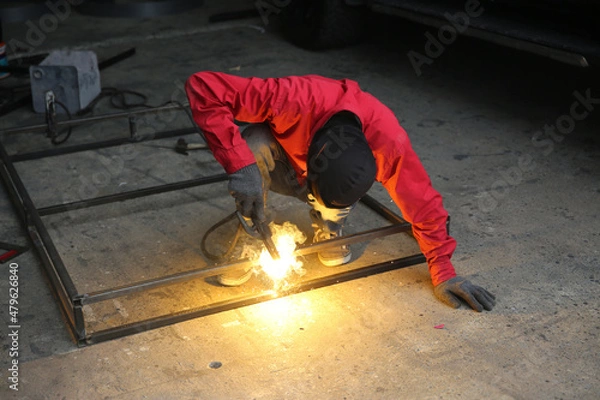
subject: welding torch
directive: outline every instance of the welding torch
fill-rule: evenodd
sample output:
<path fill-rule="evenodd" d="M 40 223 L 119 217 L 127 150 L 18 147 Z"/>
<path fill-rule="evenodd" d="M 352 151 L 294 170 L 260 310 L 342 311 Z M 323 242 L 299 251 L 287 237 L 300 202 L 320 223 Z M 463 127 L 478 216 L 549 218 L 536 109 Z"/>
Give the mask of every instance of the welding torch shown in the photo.
<path fill-rule="evenodd" d="M 259 221 L 255 219 L 251 219 L 253 226 L 249 225 L 246 218 L 238 211 L 236 211 L 237 216 L 241 224 L 246 232 L 251 236 L 262 240 L 266 248 L 270 255 L 273 260 L 278 260 L 280 257 L 279 253 L 272 239 L 272 234 L 267 221 Z"/>

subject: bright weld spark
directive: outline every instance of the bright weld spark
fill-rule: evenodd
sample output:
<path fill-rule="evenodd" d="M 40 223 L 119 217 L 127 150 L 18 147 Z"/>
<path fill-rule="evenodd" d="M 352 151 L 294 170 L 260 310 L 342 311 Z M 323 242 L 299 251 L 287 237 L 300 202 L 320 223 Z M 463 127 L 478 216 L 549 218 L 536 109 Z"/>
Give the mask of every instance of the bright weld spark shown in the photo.
<path fill-rule="evenodd" d="M 273 240 L 280 256 L 280 260 L 273 260 L 267 250 L 263 249 L 257 261 L 261 269 L 273 282 L 276 291 L 286 285 L 286 278 L 289 278 L 293 272 L 301 276 L 305 274 L 305 270 L 302 268 L 303 264 L 294 254 L 297 244 L 301 244 L 306 240 L 306 236 L 293 224 L 286 222 L 282 225 L 271 224 L 271 228 L 273 236 Z"/>

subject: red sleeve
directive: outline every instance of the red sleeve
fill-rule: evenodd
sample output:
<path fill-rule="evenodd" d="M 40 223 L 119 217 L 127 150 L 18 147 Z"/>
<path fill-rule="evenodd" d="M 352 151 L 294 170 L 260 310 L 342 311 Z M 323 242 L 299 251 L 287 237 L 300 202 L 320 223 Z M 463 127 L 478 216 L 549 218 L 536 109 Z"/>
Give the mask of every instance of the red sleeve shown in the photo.
<path fill-rule="evenodd" d="M 427 260 L 432 281 L 436 285 L 453 277 L 457 274 L 450 260 L 456 246 L 456 241 L 448 235 L 446 225 L 448 214 L 443 206 L 441 195 L 432 187 L 429 177 L 417 156 L 408 142 L 402 154 L 391 167 L 392 176 L 383 184 L 401 210 L 405 219 L 413 225 L 413 234 Z"/>
<path fill-rule="evenodd" d="M 239 169 L 255 162 L 253 154 L 241 136 L 239 129 L 234 120 L 249 122 L 263 122 L 269 117 L 268 100 L 268 91 L 259 92 L 253 82 L 257 78 L 244 78 L 212 72 L 200 72 L 191 76 L 187 81 L 185 87 L 193 117 L 205 136 L 209 146 L 218 162 L 222 165 L 227 173 L 231 174 Z"/>
<path fill-rule="evenodd" d="M 404 218 L 413 225 L 413 234 L 427 260 L 430 274 L 434 285 L 455 277 L 456 273 L 451 262 L 451 257 L 456 247 L 456 241 L 448 235 L 446 224 L 448 214 L 443 205 L 441 196 L 432 186 L 430 178 L 412 147 L 405 131 L 399 124 L 393 112 L 382 105 L 377 107 L 372 123 L 367 125 L 367 129 L 371 131 L 368 136 L 372 138 L 369 142 L 373 150 L 378 166 L 377 180 L 381 182 L 400 209 Z"/>

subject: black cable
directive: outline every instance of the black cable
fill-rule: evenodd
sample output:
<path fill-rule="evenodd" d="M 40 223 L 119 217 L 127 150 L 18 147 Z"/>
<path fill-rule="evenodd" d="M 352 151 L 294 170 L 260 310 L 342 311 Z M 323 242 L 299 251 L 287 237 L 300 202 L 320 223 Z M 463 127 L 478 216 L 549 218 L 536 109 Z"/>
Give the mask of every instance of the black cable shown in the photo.
<path fill-rule="evenodd" d="M 225 260 L 231 253 L 235 247 L 239 239 L 240 235 L 243 230 L 241 223 L 238 223 L 237 229 L 231 244 L 227 250 L 222 254 L 218 255 L 212 253 L 207 250 L 206 243 L 209 235 L 217 229 L 228 222 L 232 220 L 237 218 L 236 212 L 234 212 L 212 226 L 203 236 L 201 242 L 201 249 L 203 253 L 206 257 L 212 261 L 220 262 Z"/>
<path fill-rule="evenodd" d="M 149 109 L 162 107 L 172 103 L 185 112 L 192 125 L 203 140 L 207 143 L 206 139 L 203 133 L 195 122 L 188 106 L 185 105 L 178 101 L 170 100 L 158 106 L 153 106 L 147 103 L 148 99 L 146 95 L 137 91 L 122 89 L 111 87 L 104 87 L 98 96 L 84 108 L 75 113 L 76 116 L 83 116 L 93 112 L 98 103 L 108 97 L 112 107 L 123 110 L 138 108 L 147 108 Z M 69 128 L 67 135 L 64 139 L 59 142 L 52 141 L 53 145 L 63 143 L 70 137 L 73 128 Z M 71 119 L 71 115 L 63 104 L 61 105 Z"/>
<path fill-rule="evenodd" d="M 56 135 L 51 137 L 51 140 L 52 144 L 57 145 L 61 144 L 67 141 L 71 135 L 72 133 L 72 126 L 70 126 L 66 129 L 66 133 L 65 135 L 62 139 L 58 139 L 61 135 L 62 134 L 58 134 Z M 55 100 L 54 99 L 54 103 L 60 106 L 64 110 L 67 115 L 69 120 L 73 119 L 71 114 L 67 108 L 62 102 Z"/>
<path fill-rule="evenodd" d="M 80 110 L 75 114 L 79 116 L 85 115 L 92 112 L 98 103 L 105 98 L 110 98 L 110 104 L 115 108 L 125 110 L 141 107 L 150 108 L 154 107 L 148 104 L 147 103 L 147 96 L 139 92 L 128 90 L 119 89 L 112 87 L 103 88 L 98 96 L 84 108 Z M 139 101 L 128 101 L 128 96 L 139 99 Z"/>

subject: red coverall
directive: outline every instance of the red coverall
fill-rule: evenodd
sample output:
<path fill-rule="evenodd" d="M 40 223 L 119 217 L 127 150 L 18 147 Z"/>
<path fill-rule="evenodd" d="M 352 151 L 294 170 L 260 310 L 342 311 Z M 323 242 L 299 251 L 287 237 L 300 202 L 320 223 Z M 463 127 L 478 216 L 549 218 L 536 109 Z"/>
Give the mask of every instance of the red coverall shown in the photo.
<path fill-rule="evenodd" d="M 413 225 L 413 232 L 422 252 L 426 257 L 433 284 L 437 284 L 457 276 L 450 260 L 457 242 L 447 234 L 446 221 L 449 213 L 444 209 L 440 194 L 433 188 L 429 177 L 411 146 L 408 136 L 391 110 L 373 96 L 361 90 L 356 82 L 349 80 L 335 80 L 315 75 L 274 78 L 246 78 L 215 72 L 200 72 L 191 76 L 186 83 L 186 90 L 194 119 L 203 132 L 216 159 L 229 174 L 256 161 L 233 120 L 250 123 L 269 123 L 276 140 L 280 143 L 297 174 L 298 180 L 302 185 L 307 177 L 307 153 L 313 135 L 335 113 L 346 110 L 356 114 L 361 122 L 366 139 L 372 149 L 377 165 L 376 180 L 382 183 L 400 209 L 404 218 Z"/>

